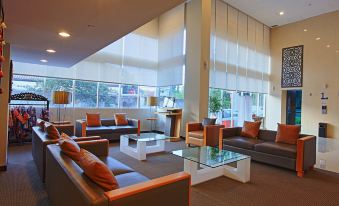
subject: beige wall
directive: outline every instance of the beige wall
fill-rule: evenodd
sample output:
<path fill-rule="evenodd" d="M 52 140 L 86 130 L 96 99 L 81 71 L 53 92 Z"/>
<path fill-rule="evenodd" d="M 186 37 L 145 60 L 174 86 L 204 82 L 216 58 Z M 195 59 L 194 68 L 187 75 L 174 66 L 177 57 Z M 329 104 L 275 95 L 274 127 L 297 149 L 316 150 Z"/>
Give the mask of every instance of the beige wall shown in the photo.
<path fill-rule="evenodd" d="M 276 129 L 276 122 L 285 122 L 285 102 L 286 100 L 280 87 L 281 67 L 281 58 L 282 48 L 299 45 L 304 45 L 304 68 L 303 87 L 301 88 L 303 92 L 302 103 L 302 132 L 305 133 L 317 135 L 319 122 L 326 122 L 330 124 L 328 135 L 331 137 L 339 138 L 339 51 L 339 34 L 339 11 L 325 14 L 302 21 L 279 27 L 271 30 L 271 77 L 270 94 L 267 101 L 267 127 L 270 129 Z M 329 97 L 328 104 L 328 115 L 321 115 L 321 108 L 320 93 L 325 91 L 325 95 Z M 322 39 L 316 41 L 317 36 Z M 329 88 L 324 88 L 326 83 Z M 329 49 L 325 45 L 330 45 Z M 304 29 L 308 30 L 306 33 Z"/>

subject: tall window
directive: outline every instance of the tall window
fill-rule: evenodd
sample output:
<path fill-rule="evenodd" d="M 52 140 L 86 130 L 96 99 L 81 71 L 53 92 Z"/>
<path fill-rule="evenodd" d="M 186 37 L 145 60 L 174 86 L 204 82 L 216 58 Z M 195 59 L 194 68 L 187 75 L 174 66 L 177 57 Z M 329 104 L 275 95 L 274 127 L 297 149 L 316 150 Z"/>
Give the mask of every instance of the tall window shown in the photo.
<path fill-rule="evenodd" d="M 44 95 L 44 78 L 39 77 L 35 77 L 22 75 L 15 75 L 13 79 L 12 92 L 12 94 L 16 94 L 26 92 L 35 93 L 40 95 Z"/>
<path fill-rule="evenodd" d="M 75 88 L 74 97 L 74 107 L 90 108 L 94 108 L 97 107 L 97 89 L 98 83 L 96 82 L 84 81 L 80 81 L 76 80 L 74 90 Z"/>
<path fill-rule="evenodd" d="M 119 98 L 119 94 L 120 88 L 119 84 L 101 83 L 99 83 L 98 98 L 98 104 L 99 108 L 118 108 Z"/>
<path fill-rule="evenodd" d="M 139 87 L 140 101 L 140 108 L 148 108 L 147 103 L 147 97 L 152 96 L 156 96 L 156 87 L 141 86 Z"/>
<path fill-rule="evenodd" d="M 160 87 L 159 90 L 159 105 L 162 106 L 164 102 L 164 98 L 167 97 L 174 97 L 175 99 L 175 107 L 182 108 L 184 107 L 184 89 L 183 85 L 178 85 L 176 86 Z"/>
<path fill-rule="evenodd" d="M 73 80 L 65 79 L 47 78 L 46 78 L 44 87 L 45 95 L 48 99 L 52 100 L 52 95 L 53 91 L 61 90 L 71 92 L 72 94 L 73 90 Z M 52 101 L 51 102 L 51 106 L 55 106 Z"/>
<path fill-rule="evenodd" d="M 121 108 L 137 108 L 138 106 L 138 86 L 134 85 L 121 85 L 120 107 Z"/>

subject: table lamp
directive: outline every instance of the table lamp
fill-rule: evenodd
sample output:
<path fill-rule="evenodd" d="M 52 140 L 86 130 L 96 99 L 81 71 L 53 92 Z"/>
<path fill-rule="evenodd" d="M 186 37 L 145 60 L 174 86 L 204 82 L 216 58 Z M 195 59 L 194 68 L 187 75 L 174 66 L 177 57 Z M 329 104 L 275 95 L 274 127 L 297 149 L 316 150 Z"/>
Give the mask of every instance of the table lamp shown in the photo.
<path fill-rule="evenodd" d="M 157 103 L 157 97 L 153 96 L 148 96 L 147 99 L 147 103 L 146 103 L 149 107 L 150 105 L 150 112 L 153 112 L 151 111 L 153 106 L 157 106 L 158 101 Z"/>
<path fill-rule="evenodd" d="M 57 115 L 58 119 L 58 122 L 53 122 L 56 124 L 63 124 L 68 122 L 61 122 L 60 111 L 61 113 L 61 105 L 64 105 L 65 111 L 66 114 L 66 105 L 71 103 L 71 93 L 66 91 L 53 91 L 52 99 L 54 104 L 58 105 Z"/>

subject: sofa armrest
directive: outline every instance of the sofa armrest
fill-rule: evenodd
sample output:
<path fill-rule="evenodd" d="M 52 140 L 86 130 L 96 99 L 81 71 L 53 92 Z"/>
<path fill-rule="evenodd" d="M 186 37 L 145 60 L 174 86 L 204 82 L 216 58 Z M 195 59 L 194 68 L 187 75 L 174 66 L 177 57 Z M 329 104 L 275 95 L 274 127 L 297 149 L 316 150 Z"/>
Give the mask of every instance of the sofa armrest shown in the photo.
<path fill-rule="evenodd" d="M 202 123 L 187 123 L 186 126 L 186 133 L 193 131 L 196 131 L 203 130 L 203 128 Z"/>
<path fill-rule="evenodd" d="M 74 135 L 81 137 L 86 137 L 86 129 L 87 125 L 86 121 L 82 120 L 76 120 L 76 124 L 75 126 L 76 134 Z"/>
<path fill-rule="evenodd" d="M 120 206 L 152 205 L 159 204 L 162 202 L 170 203 L 174 205 L 179 205 L 181 206 L 190 204 L 190 190 L 191 180 L 190 175 L 184 172 L 177 173 L 155 179 L 133 185 L 126 187 L 114 190 L 104 193 L 109 201 L 109 205 Z"/>
<path fill-rule="evenodd" d="M 83 141 L 77 142 L 80 148 L 86 149 L 87 150 L 97 156 L 108 156 L 109 152 L 109 141 L 106 139 L 99 139 L 101 140 L 97 140 Z"/>
<path fill-rule="evenodd" d="M 222 149 L 223 145 L 223 139 L 236 136 L 240 135 L 241 127 L 235 127 L 231 128 L 221 128 L 219 134 L 219 149 Z"/>
<path fill-rule="evenodd" d="M 300 138 L 297 141 L 297 148 L 296 167 L 297 174 L 299 177 L 303 177 L 304 173 L 304 171 L 309 169 L 313 167 L 315 165 L 316 161 L 316 137 L 314 136 L 308 136 Z"/>
<path fill-rule="evenodd" d="M 77 142 L 84 141 L 96 140 L 100 140 L 102 138 L 99 136 L 90 136 L 88 137 L 75 137 L 73 140 Z"/>
<path fill-rule="evenodd" d="M 137 127 L 138 129 L 137 135 L 140 136 L 141 128 L 141 121 L 137 119 L 128 119 L 128 124 L 131 126 Z"/>
<path fill-rule="evenodd" d="M 219 142 L 219 133 L 221 128 L 224 128 L 224 125 L 208 125 L 204 127 L 204 145 L 207 146 L 211 146 L 213 147 L 218 146 Z"/>

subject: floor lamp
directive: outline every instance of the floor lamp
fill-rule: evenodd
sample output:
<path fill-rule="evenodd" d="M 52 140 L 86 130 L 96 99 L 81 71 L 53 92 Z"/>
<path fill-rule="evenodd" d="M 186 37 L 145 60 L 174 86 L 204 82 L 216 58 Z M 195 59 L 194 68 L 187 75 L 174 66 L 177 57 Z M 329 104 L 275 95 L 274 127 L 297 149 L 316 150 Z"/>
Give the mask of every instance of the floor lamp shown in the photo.
<path fill-rule="evenodd" d="M 71 93 L 66 91 L 53 91 L 53 103 L 57 105 L 58 105 L 57 114 L 58 121 L 56 122 L 52 122 L 55 124 L 65 124 L 69 122 L 61 121 L 61 105 L 64 105 L 65 109 L 65 114 L 66 112 L 66 105 L 71 103 Z"/>
<path fill-rule="evenodd" d="M 159 118 L 153 117 L 152 112 L 152 108 L 153 106 L 157 106 L 158 104 L 157 97 L 153 96 L 149 96 L 148 98 L 147 96 L 147 104 L 150 108 L 151 117 L 146 119 L 149 120 L 151 124 L 151 133 L 153 130 L 153 122 L 154 122 Z"/>

